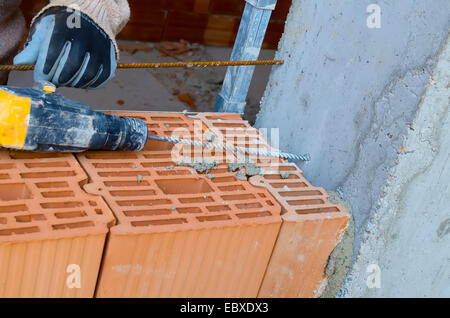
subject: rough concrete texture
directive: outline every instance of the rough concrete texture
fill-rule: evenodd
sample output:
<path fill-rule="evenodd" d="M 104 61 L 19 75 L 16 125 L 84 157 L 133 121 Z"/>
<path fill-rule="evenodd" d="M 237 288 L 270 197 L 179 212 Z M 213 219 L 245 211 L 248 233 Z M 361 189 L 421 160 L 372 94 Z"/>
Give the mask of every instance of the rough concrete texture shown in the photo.
<path fill-rule="evenodd" d="M 370 219 L 358 257 L 340 295 L 355 297 L 450 297 L 450 236 L 449 223 L 450 209 L 448 201 L 450 197 L 450 45 L 448 41 L 411 125 L 413 129 L 409 130 L 405 138 L 403 152 L 399 155 L 397 165 L 389 172 L 389 176 L 376 210 Z M 366 270 L 370 264 L 378 264 L 380 288 L 368 288 L 365 281 L 375 272 Z"/>
<path fill-rule="evenodd" d="M 341 193 L 353 206 L 355 225 L 355 238 L 354 251 L 358 250 L 366 223 L 379 198 L 391 167 L 395 164 L 403 143 L 403 136 L 409 129 L 440 51 L 447 37 L 450 18 L 450 2 L 446 0 L 425 1 L 419 0 L 377 1 L 381 11 L 381 29 L 368 29 L 366 22 L 368 15 L 366 8 L 374 0 L 350 1 L 313 1 L 299 0 L 293 2 L 276 58 L 285 60 L 285 65 L 274 68 L 262 102 L 262 108 L 256 123 L 256 127 L 280 127 L 280 148 L 291 152 L 312 154 L 312 162 L 300 166 L 312 183 Z"/>
<path fill-rule="evenodd" d="M 345 234 L 341 238 L 338 244 L 329 257 L 326 268 L 326 278 L 324 281 L 324 289 L 320 296 L 322 298 L 333 298 L 338 294 L 351 266 L 351 262 L 353 249 L 354 233 L 354 226 L 353 217 L 350 218 Z M 342 205 L 351 216 L 352 212 L 349 202 L 342 199 L 338 193 L 333 191 L 334 192 L 329 192 L 330 197 L 328 201 L 331 203 L 337 203 Z"/>

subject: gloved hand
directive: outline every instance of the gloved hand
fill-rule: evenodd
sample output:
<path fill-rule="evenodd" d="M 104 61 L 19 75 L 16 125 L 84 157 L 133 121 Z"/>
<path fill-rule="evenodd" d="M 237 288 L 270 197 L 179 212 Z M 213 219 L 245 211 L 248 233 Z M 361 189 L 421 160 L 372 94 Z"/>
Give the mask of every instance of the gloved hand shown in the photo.
<path fill-rule="evenodd" d="M 56 6 L 48 9 L 36 19 L 32 24 L 29 36 L 24 50 L 15 57 L 14 64 L 35 64 L 34 78 L 36 82 L 44 80 L 51 82 L 57 86 L 66 86 L 80 88 L 95 89 L 107 83 L 114 75 L 117 64 L 115 46 L 109 36 L 91 19 L 86 15 L 73 9 L 62 6 Z"/>

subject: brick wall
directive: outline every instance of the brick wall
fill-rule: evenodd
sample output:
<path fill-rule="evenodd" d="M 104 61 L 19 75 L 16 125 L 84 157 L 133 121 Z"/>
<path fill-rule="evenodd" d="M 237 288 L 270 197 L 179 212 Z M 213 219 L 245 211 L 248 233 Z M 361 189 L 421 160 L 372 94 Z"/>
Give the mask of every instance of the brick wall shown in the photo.
<path fill-rule="evenodd" d="M 236 36 L 245 4 L 245 0 L 129 0 L 132 11 L 132 17 L 126 28 L 119 35 L 120 39 L 158 42 L 159 41 L 176 41 L 183 39 L 192 42 L 209 45 L 232 46 Z M 276 48 L 284 29 L 284 24 L 292 0 L 278 0 L 277 7 L 272 16 L 263 46 L 267 48 Z M 22 2 L 22 8 L 27 20 L 31 21 L 32 17 L 49 1 L 42 0 L 28 0 Z"/>

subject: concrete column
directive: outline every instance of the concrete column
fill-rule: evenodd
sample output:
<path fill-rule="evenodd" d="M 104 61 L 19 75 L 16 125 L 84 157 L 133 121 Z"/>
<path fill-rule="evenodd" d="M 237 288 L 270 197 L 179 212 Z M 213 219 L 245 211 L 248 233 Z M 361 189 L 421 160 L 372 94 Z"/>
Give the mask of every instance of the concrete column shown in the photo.
<path fill-rule="evenodd" d="M 256 60 L 259 55 L 266 31 L 272 12 L 275 8 L 276 0 L 246 0 L 246 5 L 241 22 L 231 57 L 231 61 L 244 60 Z M 254 66 L 240 66 L 238 67 L 229 67 L 226 74 L 222 89 L 217 99 L 215 107 L 215 112 L 225 112 L 244 113 L 246 105 L 246 99 L 254 70 Z"/>

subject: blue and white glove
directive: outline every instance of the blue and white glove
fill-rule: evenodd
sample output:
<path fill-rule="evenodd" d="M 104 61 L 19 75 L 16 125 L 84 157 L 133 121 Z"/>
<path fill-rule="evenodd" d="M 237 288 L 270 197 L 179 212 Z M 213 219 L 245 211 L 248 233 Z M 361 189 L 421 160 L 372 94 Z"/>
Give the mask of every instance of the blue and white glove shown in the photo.
<path fill-rule="evenodd" d="M 27 42 L 23 51 L 15 57 L 14 64 L 35 64 L 34 78 L 35 82 L 42 81 L 47 81 L 59 86 L 92 89 L 98 88 L 106 84 L 114 75 L 117 65 L 116 51 L 112 40 L 93 20 L 83 13 L 64 6 L 50 7 L 33 22 Z"/>

